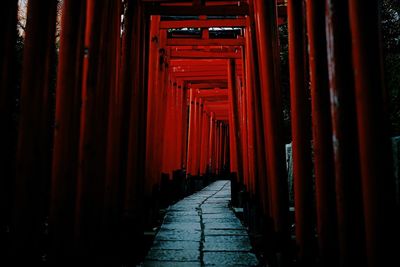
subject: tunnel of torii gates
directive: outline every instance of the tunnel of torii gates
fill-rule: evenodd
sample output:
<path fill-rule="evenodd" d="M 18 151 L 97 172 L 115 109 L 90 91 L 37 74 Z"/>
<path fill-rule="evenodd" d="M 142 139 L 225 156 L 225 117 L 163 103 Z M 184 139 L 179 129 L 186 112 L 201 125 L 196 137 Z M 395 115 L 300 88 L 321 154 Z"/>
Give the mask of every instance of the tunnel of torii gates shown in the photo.
<path fill-rule="evenodd" d="M 232 203 L 243 205 L 249 232 L 262 237 L 261 251 L 271 266 L 288 266 L 294 262 L 300 266 L 395 266 L 387 263 L 398 253 L 398 207 L 395 203 L 382 71 L 378 1 L 347 0 L 255 1 L 71 0 L 63 0 L 55 94 L 50 90 L 53 79 L 56 10 L 57 2 L 53 0 L 29 0 L 28 4 L 20 88 L 15 86 L 17 74 L 16 39 L 17 0 L 3 1 L 0 8 L 1 109 L 0 153 L 1 199 L 1 225 L 2 261 L 23 262 L 48 262 L 60 265 L 74 262 L 102 264 L 139 262 L 145 230 L 154 226 L 154 219 L 166 194 L 174 199 L 189 194 L 199 182 L 221 177 L 232 179 Z M 295 231 L 291 234 L 281 95 L 278 25 L 288 23 L 292 144 L 293 148 Z"/>

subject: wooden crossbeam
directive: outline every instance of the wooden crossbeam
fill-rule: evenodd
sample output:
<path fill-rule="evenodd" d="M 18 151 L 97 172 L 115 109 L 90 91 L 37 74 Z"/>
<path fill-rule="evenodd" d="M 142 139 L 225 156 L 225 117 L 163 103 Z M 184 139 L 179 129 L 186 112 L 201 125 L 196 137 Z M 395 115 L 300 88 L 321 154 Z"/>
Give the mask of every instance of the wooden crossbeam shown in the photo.
<path fill-rule="evenodd" d="M 229 52 L 218 52 L 194 51 L 171 51 L 171 57 L 172 59 L 177 58 L 186 58 L 190 59 L 190 58 L 211 59 L 230 59 L 228 58 L 236 59 L 240 59 L 241 57 L 241 53 Z"/>
<path fill-rule="evenodd" d="M 206 83 L 191 83 L 190 86 L 191 88 L 198 89 L 212 89 L 216 88 L 225 89 L 227 88 L 227 81 L 221 81 L 223 82 L 218 82 L 210 83 L 212 82 Z"/>
<path fill-rule="evenodd" d="M 209 82 L 225 80 L 227 79 L 227 77 L 226 75 L 222 75 L 220 76 L 207 76 L 189 77 L 179 77 L 183 80 L 188 81 L 211 81 Z"/>
<path fill-rule="evenodd" d="M 227 75 L 227 71 L 225 70 L 217 71 L 213 70 L 209 71 L 193 71 L 177 72 L 173 72 L 173 75 L 178 78 L 183 77 L 193 77 L 210 76 L 225 76 Z"/>
<path fill-rule="evenodd" d="M 237 18 L 239 19 L 219 19 L 197 20 L 190 20 L 168 21 L 161 21 L 160 24 L 160 29 L 166 29 L 189 28 L 199 28 L 222 27 L 246 27 L 246 20 L 242 18 Z"/>
<path fill-rule="evenodd" d="M 223 6 L 166 6 L 156 5 L 150 4 L 145 6 L 146 13 L 151 15 L 174 16 L 191 16 L 189 15 L 196 16 L 204 15 L 215 16 L 224 16 L 228 15 L 233 16 L 244 16 L 249 14 L 249 7 L 247 3 L 243 3 L 239 6 L 227 6 L 229 5 Z"/>
<path fill-rule="evenodd" d="M 184 38 L 170 38 L 168 39 L 167 40 L 167 45 L 170 46 L 243 46 L 244 44 L 244 40 L 243 38 L 233 39 L 206 39 Z"/>

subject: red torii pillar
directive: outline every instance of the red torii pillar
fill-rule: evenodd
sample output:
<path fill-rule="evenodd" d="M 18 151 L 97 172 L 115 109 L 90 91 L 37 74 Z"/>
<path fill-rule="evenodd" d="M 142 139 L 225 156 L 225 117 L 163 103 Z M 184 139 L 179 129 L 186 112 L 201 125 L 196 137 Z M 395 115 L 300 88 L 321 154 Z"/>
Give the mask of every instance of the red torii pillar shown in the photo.
<path fill-rule="evenodd" d="M 203 123 L 204 111 L 203 113 L 204 107 L 203 100 L 201 97 L 199 100 L 198 114 L 197 127 L 198 125 L 197 132 L 197 142 L 196 157 L 196 175 L 199 175 L 200 173 L 201 152 L 202 135 L 203 127 L 204 127 Z"/>
<path fill-rule="evenodd" d="M 259 0 L 255 0 L 255 16 L 258 44 L 259 70 L 261 86 L 261 99 L 263 112 L 264 130 L 266 150 L 268 183 L 271 201 L 271 213 L 274 223 L 274 229 L 278 236 L 278 245 L 286 254 L 289 240 L 289 229 L 288 184 L 286 170 L 285 150 L 283 138 L 283 123 L 280 93 L 280 85 L 278 79 L 277 66 L 278 62 L 276 62 L 278 50 L 276 7 L 275 0 L 269 0 L 265 1 Z M 285 253 L 282 260 L 287 261 L 287 256 Z"/>
<path fill-rule="evenodd" d="M 107 142 L 110 92 L 115 88 L 115 78 L 117 74 L 115 69 L 116 47 L 117 43 L 113 37 L 114 24 L 118 21 L 116 17 L 120 15 L 117 7 L 119 2 L 110 0 L 102 2 L 94 1 L 88 1 L 87 38 L 88 57 L 86 77 L 83 82 L 81 127 L 79 162 L 80 166 L 78 178 L 76 209 L 76 231 L 77 243 L 82 261 L 87 262 L 103 248 L 104 243 L 104 207 L 107 149 Z M 108 255 L 102 255 L 98 260 L 102 262 Z M 114 41 L 108 43 L 110 39 Z"/>
<path fill-rule="evenodd" d="M 383 80 L 381 44 L 379 13 L 379 1 L 367 1 L 353 0 L 348 2 L 349 7 L 353 62 L 353 67 L 355 75 L 355 91 L 360 161 L 365 224 L 367 259 L 368 266 L 389 266 L 397 260 L 398 248 L 399 231 L 398 227 L 399 221 L 399 210 L 394 207 L 394 186 L 391 159 L 390 141 L 388 131 L 388 122 L 385 116 L 386 112 L 385 102 L 386 92 L 384 91 Z"/>
<path fill-rule="evenodd" d="M 221 132 L 220 126 L 220 122 L 217 120 L 216 119 L 215 126 L 215 149 L 215 163 L 216 169 L 215 173 L 218 175 L 220 175 L 220 130 Z"/>
<path fill-rule="evenodd" d="M 243 164 L 243 176 L 244 184 L 248 191 L 250 180 L 249 160 L 248 149 L 248 129 L 247 120 L 248 116 L 247 97 L 247 87 L 243 83 L 245 75 L 245 68 L 243 63 L 242 65 L 242 72 L 241 87 L 239 92 L 240 96 L 241 117 L 240 121 L 241 135 L 242 136 L 241 141 Z M 244 50 L 242 54 L 244 57 Z"/>
<path fill-rule="evenodd" d="M 325 26 L 325 2 L 316 0 L 306 0 L 307 26 L 309 42 L 309 56 L 312 112 L 313 138 L 315 169 L 315 178 L 317 214 L 317 226 L 319 249 L 322 264 L 326 266 L 336 266 L 338 258 L 337 255 L 337 232 L 335 196 L 335 184 L 333 163 L 332 130 L 330 111 L 330 100 L 328 84 L 327 54 Z"/>
<path fill-rule="evenodd" d="M 150 21 L 144 17 L 144 12 L 143 5 L 140 1 L 130 0 L 128 2 L 126 19 L 131 22 L 126 29 L 126 48 L 127 62 L 124 66 L 123 79 L 125 82 L 124 90 L 127 97 L 126 110 L 127 116 L 124 120 L 126 123 L 126 140 L 127 144 L 126 153 L 126 180 L 124 184 L 123 197 L 123 210 L 122 223 L 124 256 L 133 262 L 139 261 L 140 253 L 131 253 L 141 247 L 143 243 L 144 218 L 145 210 L 144 199 L 146 146 L 147 104 L 148 106 L 147 93 L 148 78 L 146 74 L 148 70 L 145 63 L 150 57 L 157 54 L 149 55 L 153 48 L 150 39 L 154 36 L 151 34 L 149 39 L 147 30 L 150 28 Z M 132 73 L 136 74 L 132 79 Z"/>
<path fill-rule="evenodd" d="M 182 102 L 180 107 L 182 111 L 182 115 L 181 117 L 182 121 L 181 132 L 182 132 L 181 145 L 180 147 L 182 152 L 181 157 L 181 168 L 186 170 L 187 166 L 187 161 L 188 139 L 188 118 L 189 114 L 188 107 L 188 92 L 183 81 L 178 82 L 178 88 L 182 93 Z"/>
<path fill-rule="evenodd" d="M 104 204 L 102 218 L 104 237 L 104 241 L 102 249 L 107 252 L 102 263 L 105 264 L 112 264 L 112 262 L 118 254 L 118 248 L 113 243 L 118 242 L 120 213 L 121 213 L 120 203 L 121 189 L 121 178 L 125 173 L 125 164 L 122 164 L 123 160 L 123 151 L 126 150 L 126 143 L 123 143 L 122 133 L 124 121 L 122 122 L 124 109 L 123 103 L 126 96 L 123 93 L 120 81 L 121 67 L 121 15 L 124 9 L 122 1 L 118 0 L 113 3 L 109 24 L 109 43 L 110 47 L 109 56 L 110 71 L 109 88 L 110 86 L 108 105 L 107 145 L 106 150 L 106 167 L 104 191 Z"/>
<path fill-rule="evenodd" d="M 194 89 L 190 89 L 189 94 L 190 94 L 189 99 L 189 116 L 188 131 L 187 152 L 187 175 L 194 175 L 194 155 L 195 133 L 195 120 L 196 106 L 194 94 Z"/>
<path fill-rule="evenodd" d="M 39 242 L 42 226 L 48 211 L 48 199 L 51 170 L 51 145 L 52 135 L 50 101 L 51 103 L 50 87 L 55 48 L 55 29 L 57 0 L 37 1 L 28 2 L 23 64 L 20 99 L 20 109 L 18 135 L 18 144 L 16 154 L 16 172 L 14 208 L 14 225 L 13 230 L 14 234 L 13 247 L 16 261 L 40 262 L 40 253 Z"/>
<path fill-rule="evenodd" d="M 311 129 L 310 106 L 308 88 L 306 81 L 306 64 L 305 59 L 306 53 L 306 44 L 305 25 L 303 1 L 289 0 L 288 6 L 289 53 L 290 75 L 291 111 L 292 137 L 293 173 L 294 178 L 295 208 L 296 234 L 296 241 L 299 248 L 298 256 L 300 264 L 307 265 L 312 265 L 313 255 L 313 251 L 314 227 L 312 219 L 313 213 L 313 193 L 312 170 L 311 147 Z"/>
<path fill-rule="evenodd" d="M 270 217 L 270 195 L 268 187 L 266 172 L 266 157 L 264 137 L 264 131 L 262 115 L 261 93 L 259 89 L 260 84 L 255 72 L 258 68 L 258 62 L 257 41 L 254 29 L 254 22 L 252 17 L 248 17 L 246 20 L 247 27 L 245 33 L 245 46 L 247 58 L 246 63 L 246 79 L 251 85 L 247 87 L 250 89 L 249 96 L 249 106 L 251 109 L 251 116 L 253 123 L 249 135 L 252 136 L 253 141 L 254 161 L 254 195 L 257 201 L 261 204 L 262 210 L 265 216 Z"/>
<path fill-rule="evenodd" d="M 148 196 L 150 196 L 153 189 L 159 183 L 161 175 L 164 140 L 163 136 L 165 127 L 166 101 L 164 101 L 167 97 L 168 73 L 166 60 L 168 52 L 166 49 L 166 30 L 159 30 L 159 26 L 160 16 L 152 16 L 150 35 L 151 41 L 149 64 L 149 74 L 148 101 L 147 126 L 146 168 L 145 191 Z"/>
<path fill-rule="evenodd" d="M 50 212 L 49 217 L 50 235 L 52 238 L 52 252 L 50 256 L 51 261 L 55 259 L 60 262 L 71 262 L 71 256 L 73 249 L 75 201 L 76 191 L 76 178 L 78 174 L 78 157 L 79 145 L 82 75 L 84 51 L 84 39 L 86 12 L 86 1 L 77 1 L 65 0 L 63 4 L 62 23 L 62 27 L 60 37 L 60 45 L 57 82 L 55 125 L 54 144 L 52 168 L 51 191 Z"/>
<path fill-rule="evenodd" d="M 167 86 L 167 98 L 163 100 L 166 101 L 166 109 L 165 130 L 163 134 L 163 139 L 165 143 L 163 147 L 162 170 L 163 173 L 170 175 L 173 169 L 174 158 L 177 154 L 175 150 L 177 146 L 174 144 L 176 135 L 177 128 L 175 123 L 176 121 L 174 117 L 175 113 L 174 114 L 175 96 L 174 87 L 173 82 Z"/>
<path fill-rule="evenodd" d="M 340 261 L 339 262 L 340 266 L 365 266 L 366 259 L 365 251 L 365 247 L 360 244 L 365 244 L 361 183 L 358 148 L 357 131 L 357 124 L 354 89 L 354 78 L 352 65 L 351 40 L 350 27 L 348 13 L 348 1 L 327 0 L 326 17 L 328 63 L 330 86 L 330 91 L 332 123 L 332 129 L 334 144 L 334 156 L 336 187 L 336 199 L 338 222 L 338 230 Z"/>
<path fill-rule="evenodd" d="M 255 76 L 255 66 L 258 62 L 257 57 L 253 56 L 256 51 L 256 45 L 254 33 L 254 26 L 250 22 L 250 17 L 246 18 L 245 43 L 245 63 L 246 85 L 248 97 L 247 96 L 248 116 L 247 120 L 249 132 L 248 131 L 249 145 L 249 169 L 253 176 L 252 191 L 254 195 L 258 191 L 262 191 L 266 190 L 266 183 L 264 183 L 266 178 L 265 167 L 266 163 L 263 137 L 264 136 L 263 131 L 261 113 L 261 108 L 260 97 L 255 95 L 261 93 L 257 89 L 257 80 Z M 262 196 L 260 202 L 266 215 L 270 213 L 265 211 L 269 208 L 265 201 L 269 198 L 269 193 L 261 193 Z M 257 194 L 259 198 L 261 194 Z"/>
<path fill-rule="evenodd" d="M 210 134 L 209 135 L 210 129 L 210 118 L 206 111 L 204 109 L 203 114 L 203 119 L 202 126 L 203 124 L 202 131 L 202 138 L 201 145 L 200 150 L 201 148 L 200 165 L 200 175 L 203 175 L 207 174 L 207 158 L 209 146 L 209 142 Z"/>
<path fill-rule="evenodd" d="M 0 133 L 0 178 L 1 185 L 0 190 L 0 212 L 1 216 L 0 223 L 4 227 L 9 227 L 11 223 L 12 212 L 13 184 L 15 176 L 15 156 L 16 134 L 15 124 L 13 120 L 13 115 L 15 103 L 16 91 L 16 65 L 17 59 L 15 51 L 16 43 L 16 32 L 17 18 L 18 0 L 13 0 L 4 2 L 0 11 L 0 36 L 2 36 L 2 40 L 0 43 L 0 123 L 2 126 Z M 10 255 L 10 248 L 5 248 L 5 255 Z M 0 244 L 6 244 L 2 240 Z"/>
<path fill-rule="evenodd" d="M 229 106 L 230 122 L 229 120 L 230 128 L 230 134 L 231 164 L 231 171 L 233 172 L 237 171 L 238 179 L 241 182 L 243 178 L 243 164 L 241 143 L 240 128 L 239 106 L 238 97 L 238 86 L 236 78 L 236 65 L 234 60 L 230 59 L 227 66 L 228 70 L 228 88 Z"/>
<path fill-rule="evenodd" d="M 207 168 L 210 172 L 214 174 L 215 171 L 214 166 L 214 155 L 215 137 L 214 139 L 215 133 L 215 126 L 214 128 L 215 122 L 215 116 L 214 112 L 211 112 L 210 115 L 210 128 L 209 135 L 210 133 L 209 140 L 209 145 L 207 161 Z"/>

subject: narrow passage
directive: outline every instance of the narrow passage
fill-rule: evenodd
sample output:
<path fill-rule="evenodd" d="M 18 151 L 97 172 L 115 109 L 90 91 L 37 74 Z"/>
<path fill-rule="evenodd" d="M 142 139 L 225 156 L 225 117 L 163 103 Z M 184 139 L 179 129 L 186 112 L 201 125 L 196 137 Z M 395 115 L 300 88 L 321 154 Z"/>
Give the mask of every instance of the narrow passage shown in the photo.
<path fill-rule="evenodd" d="M 169 208 L 164 219 L 164 221 L 146 258 L 143 266 L 183 266 L 187 267 L 194 266 L 255 266 L 259 263 L 256 257 L 251 251 L 252 249 L 246 229 L 228 206 L 231 196 L 230 181 L 219 180 L 213 183 L 202 190 L 178 202 Z"/>

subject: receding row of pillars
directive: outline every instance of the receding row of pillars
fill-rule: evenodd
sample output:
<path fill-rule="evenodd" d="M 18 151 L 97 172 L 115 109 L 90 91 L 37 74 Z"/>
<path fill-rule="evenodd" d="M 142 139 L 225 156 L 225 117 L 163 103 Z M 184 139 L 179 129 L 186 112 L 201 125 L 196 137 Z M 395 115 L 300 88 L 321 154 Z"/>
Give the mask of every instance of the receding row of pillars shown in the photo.
<path fill-rule="evenodd" d="M 0 163 L 2 180 L 1 193 L 2 234 L 11 241 L 6 253 L 17 261 L 42 261 L 43 222 L 49 221 L 50 261 L 70 262 L 77 258 L 105 262 L 129 249 L 131 239 L 139 242 L 145 219 L 142 215 L 162 171 L 185 167 L 190 175 L 201 173 L 208 168 L 217 173 L 230 161 L 230 166 L 260 207 L 261 215 L 269 220 L 274 234 L 273 249 L 281 255 L 277 261 L 284 266 L 291 260 L 290 247 L 288 191 L 284 149 L 276 2 L 272 0 L 250 0 L 245 39 L 242 79 L 237 79 L 236 62 L 228 59 L 229 127 L 203 111 L 201 101 L 195 101 L 192 90 L 185 106 L 184 84 L 170 79 L 166 57 L 166 31 L 158 29 L 160 17 L 153 16 L 147 21 L 141 1 L 82 1 L 64 0 L 56 85 L 54 100 L 50 91 L 55 57 L 54 39 L 57 4 L 54 0 L 29 0 L 20 92 L 16 91 L 17 66 L 15 53 L 17 1 L 7 1 L 0 12 L 0 33 L 3 40 L 0 45 L 1 78 L 0 85 L 1 137 Z M 296 260 L 301 266 L 387 266 L 396 254 L 398 233 L 398 209 L 395 205 L 382 72 L 382 56 L 380 52 L 379 1 L 288 0 L 288 15 L 292 136 L 293 144 L 296 241 Z M 168 137 L 181 153 L 166 163 L 171 147 L 164 145 L 165 121 L 177 123 L 180 134 Z M 17 126 L 14 118 L 16 111 L 14 100 L 18 92 L 20 101 Z M 121 37 L 121 13 L 125 13 L 124 31 Z M 114 245 L 118 240 L 124 244 L 123 248 Z M 123 257 L 135 257 L 135 253 L 128 253 Z M 180 112 L 167 111 L 173 107 Z"/>
<path fill-rule="evenodd" d="M 144 184 L 137 177 L 144 177 L 145 133 L 146 122 L 143 116 L 147 109 L 146 87 L 147 83 L 146 64 L 148 29 L 141 3 L 134 1 L 84 1 L 64 0 L 62 6 L 61 28 L 57 75 L 55 79 L 55 32 L 57 9 L 57 0 L 28 0 L 20 90 L 16 90 L 15 80 L 17 76 L 15 47 L 16 35 L 17 1 L 8 1 L 1 10 L 1 34 L 6 37 L 1 43 L 1 120 L 3 124 L 1 140 L 1 153 L 2 206 L 1 213 L 2 241 L 8 247 L 2 261 L 19 262 L 47 262 L 65 264 L 73 262 L 114 263 L 123 250 L 118 243 L 131 244 L 140 231 Z M 121 33 L 121 14 L 125 14 L 123 35 Z M 15 108 L 15 99 L 19 94 L 20 109 Z M 135 259 L 135 252 L 123 255 Z M 18 114 L 18 126 L 12 119 Z M 128 245 L 130 251 L 135 245 Z M 50 84 L 56 80 L 56 85 Z"/>

